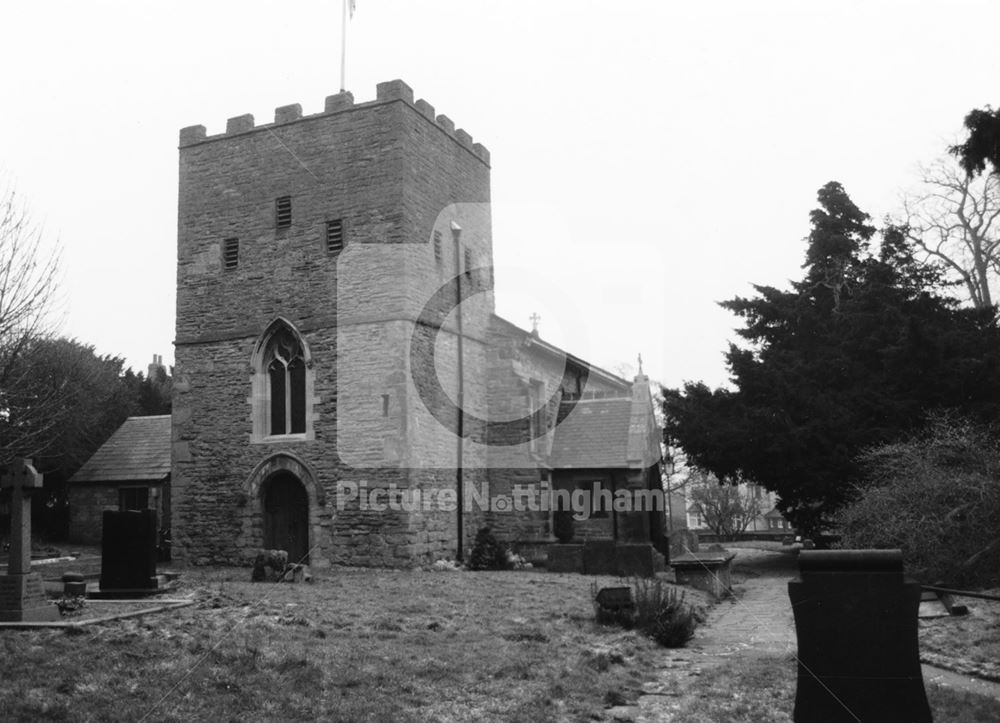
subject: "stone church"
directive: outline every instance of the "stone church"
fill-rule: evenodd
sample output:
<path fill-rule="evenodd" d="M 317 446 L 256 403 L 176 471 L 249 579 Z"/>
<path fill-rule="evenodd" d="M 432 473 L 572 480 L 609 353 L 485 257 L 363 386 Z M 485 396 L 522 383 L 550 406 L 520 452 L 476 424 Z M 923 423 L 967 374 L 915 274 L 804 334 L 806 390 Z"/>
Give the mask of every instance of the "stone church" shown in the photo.
<path fill-rule="evenodd" d="M 399 80 L 378 84 L 376 100 L 357 104 L 347 91 L 326 98 L 324 112 L 304 116 L 299 105 L 278 107 L 272 124 L 256 124 L 252 115 L 230 118 L 224 133 L 208 136 L 203 125 L 180 130 L 176 346 L 169 477 L 173 556 L 191 563 L 242 563 L 259 548 L 281 548 L 317 567 L 333 564 L 405 566 L 467 555 L 477 530 L 484 525 L 522 554 L 541 559 L 553 536 L 550 490 L 660 490 L 660 438 L 646 376 L 629 381 L 587 363 L 494 314 L 489 152 Z M 664 510 L 617 510 L 605 501 L 575 516 L 575 537 L 662 546 Z"/>

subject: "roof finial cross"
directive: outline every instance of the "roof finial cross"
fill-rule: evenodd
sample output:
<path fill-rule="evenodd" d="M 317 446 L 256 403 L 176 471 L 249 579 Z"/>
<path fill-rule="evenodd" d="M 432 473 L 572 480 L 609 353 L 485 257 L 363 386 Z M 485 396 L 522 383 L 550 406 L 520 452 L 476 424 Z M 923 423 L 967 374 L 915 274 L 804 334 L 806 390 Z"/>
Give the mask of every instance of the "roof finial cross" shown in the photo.
<path fill-rule="evenodd" d="M 643 362 L 641 353 L 639 353 L 638 356 L 638 374 L 641 375 L 643 374 L 643 370 L 642 365 Z"/>
<path fill-rule="evenodd" d="M 538 336 L 538 324 L 541 318 L 536 312 L 533 312 L 529 318 L 532 323 L 532 333 Z"/>

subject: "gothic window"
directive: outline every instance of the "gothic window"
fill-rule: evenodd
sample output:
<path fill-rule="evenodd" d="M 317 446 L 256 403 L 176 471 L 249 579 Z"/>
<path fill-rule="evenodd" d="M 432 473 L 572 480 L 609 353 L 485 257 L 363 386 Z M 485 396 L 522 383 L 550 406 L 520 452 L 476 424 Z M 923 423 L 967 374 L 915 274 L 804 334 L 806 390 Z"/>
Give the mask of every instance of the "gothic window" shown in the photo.
<path fill-rule="evenodd" d="M 300 434 L 306 432 L 305 417 L 305 365 L 301 342 L 287 329 L 280 329 L 269 341 L 264 359 L 267 377 L 269 404 L 268 431 L 270 435 Z"/>
<path fill-rule="evenodd" d="M 283 319 L 278 319 L 269 326 L 256 345 L 252 360 L 251 398 L 253 425 L 252 438 L 254 442 L 278 441 L 283 439 L 306 440 L 313 439 L 314 374 L 308 348 L 295 329 Z"/>

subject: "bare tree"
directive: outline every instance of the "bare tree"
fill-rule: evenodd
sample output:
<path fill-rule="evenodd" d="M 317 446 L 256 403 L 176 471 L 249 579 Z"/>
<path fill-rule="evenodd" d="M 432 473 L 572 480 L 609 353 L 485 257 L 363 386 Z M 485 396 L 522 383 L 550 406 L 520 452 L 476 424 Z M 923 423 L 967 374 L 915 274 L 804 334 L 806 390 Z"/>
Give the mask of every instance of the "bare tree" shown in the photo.
<path fill-rule="evenodd" d="M 27 452 L 31 447 L 31 439 L 43 432 L 46 416 L 59 408 L 59 400 L 51 393 L 39 397 L 35 389 L 25 383 L 26 365 L 21 362 L 34 341 L 51 333 L 52 313 L 58 281 L 59 253 L 46 247 L 41 227 L 34 221 L 12 187 L 8 185 L 0 190 L 0 443 L 0 465 L 8 462 L 13 456 Z"/>
<path fill-rule="evenodd" d="M 921 168 L 922 181 L 919 190 L 905 197 L 903 204 L 908 238 L 924 253 L 924 260 L 942 267 L 949 277 L 961 282 L 974 306 L 981 309 L 991 308 L 994 304 L 992 286 L 1000 270 L 1000 224 L 996 221 L 1000 215 L 1000 178 L 995 172 L 975 177 L 969 176 L 953 157 L 949 156 Z"/>
<path fill-rule="evenodd" d="M 755 495 L 753 488 L 749 486 L 720 483 L 711 475 L 700 473 L 692 481 L 689 494 L 694 508 L 713 532 L 725 538 L 732 539 L 747 528 L 754 519 L 763 512 L 761 500 Z"/>

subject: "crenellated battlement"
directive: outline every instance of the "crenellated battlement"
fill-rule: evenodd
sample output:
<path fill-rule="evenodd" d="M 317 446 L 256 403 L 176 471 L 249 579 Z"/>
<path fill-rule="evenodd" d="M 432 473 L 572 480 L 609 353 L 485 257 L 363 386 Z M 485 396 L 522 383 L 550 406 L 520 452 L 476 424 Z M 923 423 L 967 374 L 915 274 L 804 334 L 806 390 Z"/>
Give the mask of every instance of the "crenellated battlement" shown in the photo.
<path fill-rule="evenodd" d="M 204 125 L 197 125 L 181 128 L 179 135 L 179 146 L 183 147 L 265 129 L 271 129 L 282 125 L 320 118 L 329 115 L 399 101 L 405 103 L 486 164 L 490 164 L 490 153 L 482 144 L 474 142 L 473 137 L 462 128 L 456 129 L 454 122 L 445 115 L 435 115 L 435 108 L 423 99 L 414 100 L 413 90 L 403 81 L 399 79 L 376 84 L 376 100 L 355 104 L 352 93 L 345 91 L 325 97 L 324 112 L 303 116 L 301 104 L 282 105 L 275 109 L 273 123 L 256 125 L 253 114 L 240 115 L 227 119 L 225 133 L 208 136 Z"/>

